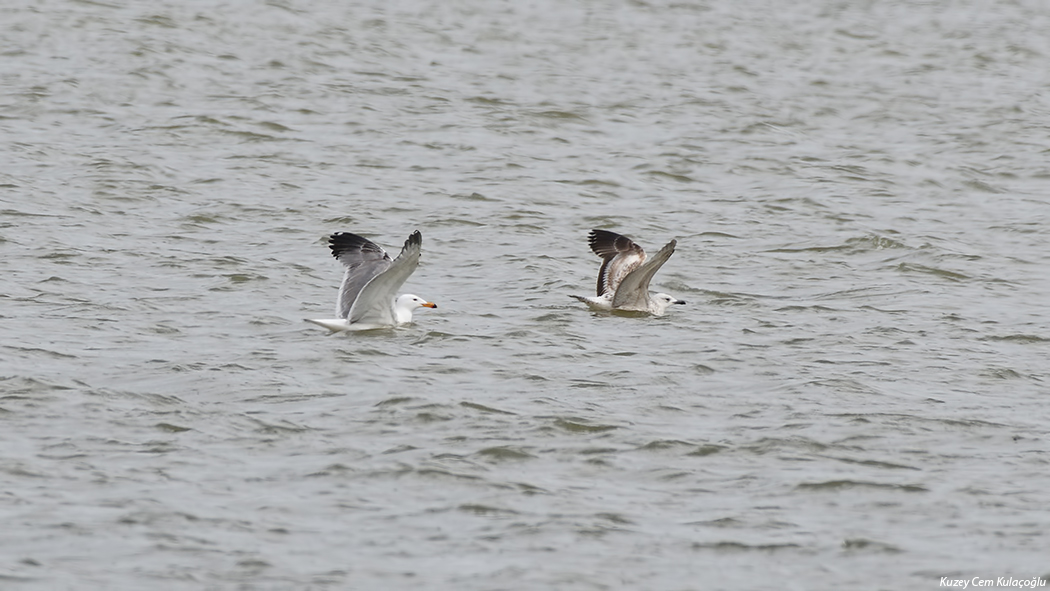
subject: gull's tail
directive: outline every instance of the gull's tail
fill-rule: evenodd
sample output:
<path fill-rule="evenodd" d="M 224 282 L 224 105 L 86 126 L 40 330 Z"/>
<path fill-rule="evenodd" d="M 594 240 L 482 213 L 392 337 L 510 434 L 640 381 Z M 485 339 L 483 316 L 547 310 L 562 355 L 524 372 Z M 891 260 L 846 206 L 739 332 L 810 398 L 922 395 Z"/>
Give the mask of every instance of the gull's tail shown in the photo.
<path fill-rule="evenodd" d="M 305 319 L 305 321 L 312 323 L 325 328 L 332 332 L 344 331 L 347 330 L 349 324 L 346 319 Z"/>

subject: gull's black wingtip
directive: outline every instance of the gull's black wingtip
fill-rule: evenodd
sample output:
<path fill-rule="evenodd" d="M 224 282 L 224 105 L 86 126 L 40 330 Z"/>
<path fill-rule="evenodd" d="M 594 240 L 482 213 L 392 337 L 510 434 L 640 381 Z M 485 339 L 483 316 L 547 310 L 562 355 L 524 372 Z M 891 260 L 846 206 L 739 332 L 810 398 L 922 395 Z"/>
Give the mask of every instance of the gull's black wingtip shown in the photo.
<path fill-rule="evenodd" d="M 332 255 L 337 258 L 343 253 L 352 250 L 358 250 L 377 249 L 378 247 L 368 239 L 356 234 L 348 232 L 337 232 L 330 235 L 329 240 L 329 247 L 332 251 Z"/>
<path fill-rule="evenodd" d="M 592 229 L 588 236 L 588 243 L 592 251 L 597 255 L 603 258 L 614 256 L 620 252 L 632 250 L 642 250 L 628 237 L 612 231 L 598 229 Z"/>
<path fill-rule="evenodd" d="M 624 237 L 620 234 L 607 230 L 594 228 L 588 234 L 588 241 L 591 245 L 597 242 L 614 242 L 619 238 Z"/>
<path fill-rule="evenodd" d="M 414 245 L 421 245 L 422 239 L 421 232 L 417 229 L 411 234 L 406 241 L 405 246 Z"/>

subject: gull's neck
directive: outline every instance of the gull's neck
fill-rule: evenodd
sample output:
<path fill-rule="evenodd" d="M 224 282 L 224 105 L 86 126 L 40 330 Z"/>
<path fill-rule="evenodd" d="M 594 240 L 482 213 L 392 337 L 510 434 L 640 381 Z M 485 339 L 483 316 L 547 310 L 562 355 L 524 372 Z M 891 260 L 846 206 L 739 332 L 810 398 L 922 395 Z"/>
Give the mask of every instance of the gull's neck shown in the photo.
<path fill-rule="evenodd" d="M 410 302 L 403 302 L 399 299 L 395 300 L 393 308 L 395 321 L 399 324 L 404 324 L 412 322 L 414 305 Z"/>

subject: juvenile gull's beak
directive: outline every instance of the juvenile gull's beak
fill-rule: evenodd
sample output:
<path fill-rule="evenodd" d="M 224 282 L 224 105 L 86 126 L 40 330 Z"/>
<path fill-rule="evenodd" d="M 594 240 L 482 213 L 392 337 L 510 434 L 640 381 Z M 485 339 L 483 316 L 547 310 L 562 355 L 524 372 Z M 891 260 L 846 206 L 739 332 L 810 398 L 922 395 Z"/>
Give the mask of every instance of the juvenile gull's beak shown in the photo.
<path fill-rule="evenodd" d="M 683 300 L 677 300 L 672 303 L 676 304 L 683 305 L 687 303 Z"/>

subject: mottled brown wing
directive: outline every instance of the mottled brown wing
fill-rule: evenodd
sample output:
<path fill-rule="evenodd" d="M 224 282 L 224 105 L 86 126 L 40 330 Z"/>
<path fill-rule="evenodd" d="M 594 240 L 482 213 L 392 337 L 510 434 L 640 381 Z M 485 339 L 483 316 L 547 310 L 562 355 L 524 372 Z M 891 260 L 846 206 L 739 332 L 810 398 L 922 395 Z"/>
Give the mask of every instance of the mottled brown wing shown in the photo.
<path fill-rule="evenodd" d="M 589 235 L 589 244 L 593 252 L 604 259 L 597 278 L 596 293 L 599 297 L 607 293 L 615 293 L 622 280 L 646 260 L 646 255 L 643 249 L 627 237 L 607 230 L 593 229 Z"/>

